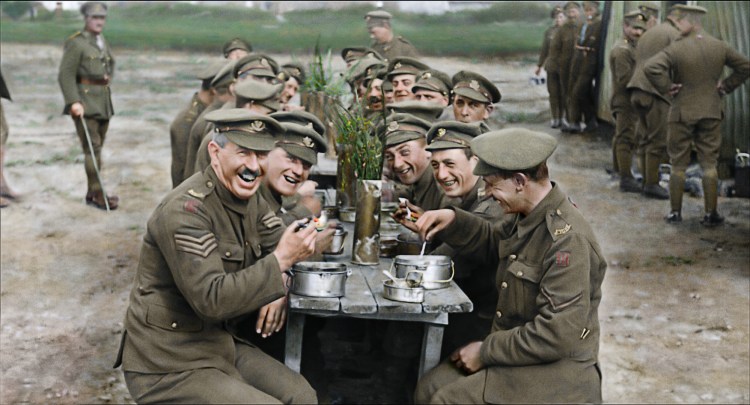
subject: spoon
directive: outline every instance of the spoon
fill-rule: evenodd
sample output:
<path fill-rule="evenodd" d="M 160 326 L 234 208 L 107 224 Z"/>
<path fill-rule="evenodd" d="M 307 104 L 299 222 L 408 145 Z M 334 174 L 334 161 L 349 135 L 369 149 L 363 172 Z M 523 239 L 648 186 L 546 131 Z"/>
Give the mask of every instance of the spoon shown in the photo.
<path fill-rule="evenodd" d="M 402 280 L 400 280 L 396 278 L 387 270 L 382 270 L 382 273 L 386 276 L 392 281 L 392 285 L 395 287 L 402 287 Z"/>
<path fill-rule="evenodd" d="M 420 256 L 423 256 L 424 254 L 427 241 L 428 240 L 425 240 L 422 245 L 421 251 L 420 252 Z"/>

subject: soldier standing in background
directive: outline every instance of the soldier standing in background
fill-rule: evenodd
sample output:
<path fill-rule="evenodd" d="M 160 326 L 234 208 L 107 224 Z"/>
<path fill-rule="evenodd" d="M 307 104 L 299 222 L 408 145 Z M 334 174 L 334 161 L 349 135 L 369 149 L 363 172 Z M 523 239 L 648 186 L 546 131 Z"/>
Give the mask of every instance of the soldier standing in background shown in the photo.
<path fill-rule="evenodd" d="M 4 113 L 1 101 L 0 104 L 0 209 L 8 206 L 10 202 L 15 200 L 19 197 L 12 191 L 8 185 L 4 175 L 4 161 L 6 145 L 9 133 L 8 125 Z M 11 96 L 1 72 L 0 73 L 0 98 L 11 100 Z"/>
<path fill-rule="evenodd" d="M 543 66 L 547 73 L 547 87 L 549 94 L 549 99 L 551 116 L 551 120 L 550 124 L 551 128 L 559 128 L 561 124 L 561 118 L 563 117 L 565 100 L 562 97 L 563 93 L 561 87 L 561 83 L 559 73 L 559 64 L 557 59 L 559 58 L 559 49 L 554 54 L 554 58 L 551 50 L 551 46 L 554 37 L 561 26 L 565 23 L 566 19 L 564 12 L 561 7 L 555 7 L 550 14 L 555 23 L 545 31 L 542 47 L 535 72 L 538 77 Z"/>
<path fill-rule="evenodd" d="M 584 22 L 576 28 L 577 33 L 570 73 L 568 97 L 568 117 L 569 125 L 563 128 L 563 132 L 579 133 L 583 131 L 581 124 L 585 119 L 587 131 L 595 130 L 598 126 L 597 122 L 594 89 L 594 81 L 598 75 L 598 54 L 601 43 L 601 19 L 599 15 L 599 1 L 583 1 L 585 18 Z"/>
<path fill-rule="evenodd" d="M 646 30 L 649 30 L 655 26 L 659 23 L 659 15 L 660 9 L 657 5 L 649 3 L 644 3 L 638 6 L 638 10 L 646 17 Z"/>
<path fill-rule="evenodd" d="M 109 46 L 102 33 L 106 22 L 107 6 L 100 2 L 87 2 L 80 7 L 85 19 L 85 28 L 66 39 L 58 79 L 65 101 L 64 114 L 70 114 L 74 121 L 84 154 L 88 188 L 86 196 L 86 203 L 101 209 L 108 207 L 113 210 L 118 206 L 119 198 L 113 195 L 104 196 L 103 187 L 97 174 L 97 167 L 100 175 L 102 170 L 101 152 L 105 139 L 110 119 L 114 113 L 111 98 L 110 84 L 114 71 L 114 62 Z M 94 163 L 89 145 L 89 136 L 96 160 Z"/>
<path fill-rule="evenodd" d="M 636 50 L 636 66 L 633 76 L 627 86 L 631 91 L 631 102 L 638 116 L 639 124 L 639 164 L 644 177 L 643 186 L 643 194 L 647 197 L 659 199 L 669 199 L 669 192 L 659 185 L 659 165 L 668 161 L 667 150 L 667 130 L 666 125 L 671 97 L 666 93 L 661 93 L 655 89 L 644 73 L 643 66 L 647 60 L 668 46 L 680 36 L 675 24 L 676 17 L 673 8 L 664 22 L 645 32 L 639 41 Z"/>
<path fill-rule="evenodd" d="M 620 176 L 620 191 L 641 193 L 641 186 L 632 174 L 631 169 L 633 154 L 637 148 L 635 126 L 637 119 L 637 115 L 630 101 L 630 93 L 627 88 L 627 84 L 631 78 L 635 67 L 635 47 L 646 26 L 645 16 L 638 11 L 634 11 L 625 15 L 623 21 L 623 32 L 624 38 L 615 45 L 610 53 L 609 62 L 612 75 L 612 89 L 611 108 L 615 121 L 615 133 L 612 141 L 613 165 Z"/>
<path fill-rule="evenodd" d="M 560 92 L 559 99 L 562 100 L 561 111 L 562 113 L 560 127 L 565 129 L 568 124 L 567 120 L 568 102 L 568 93 L 571 63 L 573 55 L 577 31 L 576 30 L 577 24 L 580 18 L 580 5 L 576 2 L 570 1 L 565 4 L 564 9 L 567 19 L 563 25 L 558 30 L 556 34 L 551 41 L 549 59 L 556 62 L 560 86 Z"/>
<path fill-rule="evenodd" d="M 383 57 L 386 63 L 390 62 L 397 57 L 406 57 L 419 58 L 418 53 L 414 46 L 407 40 L 401 36 L 396 36 L 393 32 L 391 24 L 392 17 L 391 14 L 383 10 L 375 10 L 367 13 L 365 17 L 368 31 L 373 42 L 370 47 Z"/>
<path fill-rule="evenodd" d="M 646 77 L 661 94 L 669 92 L 673 97 L 668 120 L 667 149 L 672 167 L 669 185 L 671 211 L 665 219 L 670 223 L 680 222 L 686 170 L 690 160 L 691 148 L 695 148 L 698 160 L 703 172 L 704 207 L 706 211 L 701 224 L 708 227 L 721 225 L 725 219 L 717 212 L 718 186 L 718 173 L 716 167 L 722 139 L 720 127 L 723 116 L 721 97 L 733 91 L 750 77 L 750 60 L 725 43 L 707 34 L 702 28 L 701 18 L 706 12 L 706 8 L 679 4 L 674 6 L 676 19 L 675 24 L 682 36 L 676 40 L 667 48 L 648 60 L 644 66 Z M 725 65 L 732 69 L 732 74 L 725 79 L 721 79 Z"/>
<path fill-rule="evenodd" d="M 231 60 L 237 60 L 251 53 L 252 53 L 252 47 L 250 43 L 242 39 L 238 38 L 233 38 L 225 43 L 223 47 L 223 54 L 226 59 Z"/>

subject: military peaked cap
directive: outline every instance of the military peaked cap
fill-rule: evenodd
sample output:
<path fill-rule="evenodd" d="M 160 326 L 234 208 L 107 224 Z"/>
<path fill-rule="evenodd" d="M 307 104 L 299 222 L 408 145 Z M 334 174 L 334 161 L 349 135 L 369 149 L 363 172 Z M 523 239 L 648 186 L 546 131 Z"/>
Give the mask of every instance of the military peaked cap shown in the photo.
<path fill-rule="evenodd" d="M 413 100 L 406 100 L 387 104 L 386 107 L 387 111 L 396 114 L 400 113 L 413 115 L 421 119 L 432 123 L 442 114 L 444 107 L 440 104 L 432 102 L 424 102 Z"/>
<path fill-rule="evenodd" d="M 235 108 L 233 109 L 221 109 L 210 112 L 205 117 L 207 121 L 214 123 L 214 133 L 219 133 L 223 134 L 232 142 L 242 147 L 257 151 L 269 151 L 274 148 L 276 138 L 280 137 L 285 131 L 281 124 L 271 117 L 259 115 L 242 108 Z"/>
<path fill-rule="evenodd" d="M 451 78 L 446 73 L 439 71 L 430 69 L 419 73 L 417 76 L 416 82 L 412 88 L 412 93 L 416 93 L 418 89 L 423 89 L 438 92 L 449 98 L 449 103 L 452 87 Z"/>
<path fill-rule="evenodd" d="M 304 126 L 308 126 L 308 124 L 312 124 L 313 130 L 322 136 L 325 136 L 326 130 L 325 126 L 322 121 L 310 112 L 299 110 L 295 110 L 291 111 L 280 111 L 269 115 L 281 123 L 293 123 Z"/>
<path fill-rule="evenodd" d="M 524 128 L 509 128 L 500 130 L 488 132 L 478 136 L 471 141 L 472 152 L 481 159 L 473 171 L 475 175 L 484 176 L 493 174 L 499 171 L 525 170 L 535 167 L 545 161 L 555 150 L 557 143 L 555 138 L 545 133 L 532 131 Z"/>
<path fill-rule="evenodd" d="M 468 71 L 460 71 L 452 77 L 453 89 L 454 94 L 460 95 L 467 98 L 487 104 L 493 104 L 501 101 L 501 93 L 494 84 L 483 76 L 477 73 Z"/>
<path fill-rule="evenodd" d="M 575 8 L 580 9 L 581 7 L 579 3 L 575 1 L 569 1 L 564 5 L 563 9 L 566 11 L 572 8 Z"/>
<path fill-rule="evenodd" d="M 671 11 L 675 11 L 679 14 L 707 14 L 707 9 L 703 7 L 699 6 L 688 5 L 682 4 L 676 4 L 672 6 Z"/>
<path fill-rule="evenodd" d="M 378 52 L 373 49 L 369 47 L 347 47 L 342 50 L 341 55 L 342 59 L 346 62 L 349 63 L 361 58 L 369 54 L 371 54 L 377 58 L 382 59 Z"/>
<path fill-rule="evenodd" d="M 211 80 L 215 77 L 217 73 L 219 73 L 226 63 L 226 60 L 217 60 L 212 62 L 208 64 L 201 70 L 196 74 L 196 78 L 200 80 Z"/>
<path fill-rule="evenodd" d="M 80 12 L 85 16 L 92 16 L 107 17 L 107 5 L 102 2 L 85 2 L 80 8 Z"/>
<path fill-rule="evenodd" d="M 266 55 L 257 53 L 247 55 L 237 60 L 233 73 L 233 77 L 238 78 L 246 74 L 262 77 L 268 77 L 277 78 L 279 71 L 279 65 L 274 59 Z"/>
<path fill-rule="evenodd" d="M 427 133 L 427 137 L 428 145 L 426 149 L 432 151 L 437 150 L 461 148 L 471 148 L 471 141 L 477 136 L 485 132 L 484 128 L 478 123 L 466 123 L 455 121 L 442 121 L 434 124 Z"/>
<path fill-rule="evenodd" d="M 383 124 L 384 128 L 381 127 L 379 133 L 384 131 L 385 145 L 386 148 L 410 141 L 420 139 L 425 139 L 425 135 L 431 124 L 430 122 L 422 119 L 410 114 L 400 113 L 389 115 Z"/>
<path fill-rule="evenodd" d="M 387 76 L 389 79 L 396 75 L 405 74 L 411 74 L 417 76 L 422 71 L 429 70 L 430 67 L 416 59 L 408 57 L 397 57 L 390 61 L 388 65 L 388 72 Z"/>
<path fill-rule="evenodd" d="M 297 82 L 301 85 L 305 83 L 306 76 L 304 68 L 301 64 L 292 62 L 281 66 L 281 71 L 277 76 L 282 82 L 286 82 L 290 78 L 295 78 Z"/>
<path fill-rule="evenodd" d="M 223 47 L 223 54 L 225 58 L 228 57 L 229 53 L 236 49 L 241 49 L 247 51 L 248 53 L 252 52 L 252 45 L 248 42 L 240 38 L 233 38 L 225 43 Z"/>
<path fill-rule="evenodd" d="M 217 88 L 228 87 L 234 80 L 233 72 L 235 68 L 237 60 L 230 60 L 225 62 L 221 69 L 217 72 L 211 82 L 211 87 Z"/>
<path fill-rule="evenodd" d="M 324 138 L 313 129 L 312 123 L 305 125 L 301 125 L 289 122 L 282 122 L 281 125 L 285 128 L 286 132 L 279 137 L 275 142 L 275 146 L 283 149 L 291 155 L 311 165 L 317 164 L 317 154 L 326 152 L 327 148 L 327 144 Z"/>
<path fill-rule="evenodd" d="M 646 23 L 647 17 L 639 10 L 634 10 L 624 15 L 624 21 L 628 23 L 631 27 L 638 28 L 645 30 L 647 28 Z"/>
<path fill-rule="evenodd" d="M 278 100 L 278 95 L 283 88 L 283 84 L 276 84 L 276 85 L 256 80 L 246 80 L 237 84 L 235 88 L 235 92 L 237 99 L 238 105 L 251 101 L 264 106 L 275 112 L 281 108 Z"/>
<path fill-rule="evenodd" d="M 658 5 L 651 3 L 643 3 L 638 6 L 638 10 L 639 10 L 646 15 L 646 17 L 654 16 L 658 16 L 659 12 L 660 12 L 660 8 Z"/>
<path fill-rule="evenodd" d="M 389 23 L 392 18 L 391 14 L 383 10 L 374 10 L 376 11 L 371 11 L 366 14 L 364 18 L 366 22 L 368 28 L 378 26 L 383 26 L 388 23 Z"/>

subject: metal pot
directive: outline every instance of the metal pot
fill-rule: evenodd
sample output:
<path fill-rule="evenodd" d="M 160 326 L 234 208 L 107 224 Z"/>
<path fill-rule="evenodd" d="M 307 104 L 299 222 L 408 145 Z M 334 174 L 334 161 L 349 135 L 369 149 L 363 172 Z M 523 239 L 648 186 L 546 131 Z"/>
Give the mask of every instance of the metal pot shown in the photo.
<path fill-rule="evenodd" d="M 406 280 L 397 280 L 398 284 L 394 284 L 394 280 L 385 280 L 383 283 L 383 297 L 390 300 L 395 301 L 415 303 L 422 303 L 424 300 L 424 289 L 420 286 L 414 287 L 410 287 Z"/>
<path fill-rule="evenodd" d="M 337 226 L 333 235 L 331 244 L 329 248 L 322 253 L 335 255 L 343 253 L 344 242 L 348 233 L 341 225 Z"/>
<path fill-rule="evenodd" d="M 345 264 L 341 263 L 321 262 L 299 262 L 293 266 L 291 271 L 292 275 L 292 283 L 291 292 L 300 295 L 315 297 L 341 297 L 345 295 L 345 286 L 346 280 L 351 273 Z"/>
<path fill-rule="evenodd" d="M 453 263 L 449 256 L 435 255 L 397 255 L 392 263 L 395 268 L 396 277 L 403 278 L 410 280 L 420 280 L 422 286 L 426 289 L 438 289 L 448 287 L 454 276 L 454 270 Z"/>
<path fill-rule="evenodd" d="M 389 258 L 396 256 L 398 253 L 398 247 L 397 234 L 392 232 L 383 232 L 381 229 L 380 240 L 380 257 L 384 257 Z"/>
<path fill-rule="evenodd" d="M 339 208 L 335 206 L 324 206 L 322 209 L 323 212 L 325 212 L 328 219 L 338 219 L 339 215 Z"/>
<path fill-rule="evenodd" d="M 398 244 L 398 255 L 419 255 L 421 251 L 423 243 L 418 234 L 410 231 L 408 232 L 404 232 L 399 234 L 397 238 Z M 428 241 L 425 247 L 425 252 L 430 252 L 432 243 Z"/>
<path fill-rule="evenodd" d="M 355 222 L 356 212 L 355 208 L 341 208 L 339 211 L 339 219 L 343 222 L 353 223 Z"/>

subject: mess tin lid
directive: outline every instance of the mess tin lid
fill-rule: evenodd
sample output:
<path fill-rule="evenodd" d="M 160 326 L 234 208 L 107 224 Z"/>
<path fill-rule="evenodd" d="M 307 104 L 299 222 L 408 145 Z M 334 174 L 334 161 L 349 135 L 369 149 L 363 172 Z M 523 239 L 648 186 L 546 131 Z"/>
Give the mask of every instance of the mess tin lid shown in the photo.
<path fill-rule="evenodd" d="M 446 265 L 450 266 L 451 260 L 450 256 L 438 255 L 399 255 L 394 258 L 394 264 L 399 265 Z"/>

